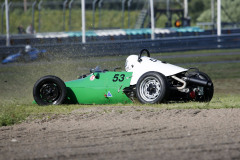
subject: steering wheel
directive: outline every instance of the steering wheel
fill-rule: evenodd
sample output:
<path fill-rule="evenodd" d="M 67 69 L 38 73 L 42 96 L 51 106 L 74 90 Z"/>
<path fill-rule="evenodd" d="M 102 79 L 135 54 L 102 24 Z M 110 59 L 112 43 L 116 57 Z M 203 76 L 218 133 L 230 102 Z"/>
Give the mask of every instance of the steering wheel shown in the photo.
<path fill-rule="evenodd" d="M 146 52 L 148 57 L 150 57 L 150 53 L 147 49 L 143 49 L 139 52 L 141 53 L 138 55 L 138 62 L 141 62 L 143 60 L 141 59 L 143 52 L 144 54 L 144 50 Z"/>

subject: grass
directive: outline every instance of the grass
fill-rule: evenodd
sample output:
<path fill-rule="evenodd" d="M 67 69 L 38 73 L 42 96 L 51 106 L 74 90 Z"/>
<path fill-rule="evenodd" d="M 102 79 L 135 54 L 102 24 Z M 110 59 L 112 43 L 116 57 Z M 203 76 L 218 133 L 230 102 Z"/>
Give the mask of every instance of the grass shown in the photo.
<path fill-rule="evenodd" d="M 39 12 L 35 9 L 34 20 L 34 25 L 35 31 L 39 33 L 42 32 L 50 32 L 73 31 L 81 31 L 82 24 L 81 21 L 81 9 L 77 8 L 73 8 L 71 12 L 71 26 L 69 25 L 69 21 L 70 17 L 69 14 L 69 10 L 66 10 L 65 23 L 63 23 L 63 13 L 62 9 L 52 9 L 42 8 L 40 16 L 40 24 L 39 21 Z M 113 10 L 101 9 L 101 18 L 99 15 L 99 10 L 97 9 L 95 13 L 95 24 L 93 24 L 93 15 L 92 10 L 86 10 L 85 14 L 86 24 L 86 30 L 102 29 L 107 28 L 107 29 L 111 28 L 113 29 L 120 28 L 124 29 L 129 28 L 134 28 L 138 17 L 141 10 L 131 10 L 129 16 L 130 20 L 129 21 L 129 27 L 128 24 L 128 13 L 129 12 L 125 11 L 124 16 L 124 23 L 122 27 L 122 10 Z M 32 13 L 31 8 L 25 12 L 20 8 L 14 8 L 10 13 L 9 17 L 10 31 L 11 34 L 18 34 L 17 26 L 22 25 L 26 29 L 29 24 L 32 23 Z M 158 21 L 155 22 L 155 27 L 160 28 L 165 28 L 165 23 L 167 22 L 167 18 L 165 15 L 161 15 Z M 147 16 L 144 25 L 145 27 L 149 26 L 150 17 Z M 178 19 L 178 16 L 174 14 L 172 19 L 174 21 Z M 3 24 L 5 27 L 5 16 L 4 14 Z M 39 23 L 40 25 L 40 31 L 39 28 Z M 4 29 L 4 34 L 6 32 Z"/>
<path fill-rule="evenodd" d="M 240 49 L 215 49 L 213 50 L 204 50 L 188 51 L 174 52 L 158 53 L 154 53 L 154 55 L 162 56 L 165 55 L 163 56 L 168 55 L 166 56 L 171 55 L 184 55 L 199 54 L 207 54 L 222 53 L 239 53 Z"/>
<path fill-rule="evenodd" d="M 73 110 L 79 108 L 79 106 L 77 105 L 68 105 L 54 106 L 54 105 L 46 107 L 40 107 L 36 105 L 32 104 L 5 104 L 7 105 L 2 105 L 0 108 L 0 126 L 5 126 L 10 125 L 24 121 L 27 117 L 32 116 L 35 118 L 42 118 L 42 117 L 47 115 L 49 116 L 61 114 L 67 114 L 71 112 Z"/>
<path fill-rule="evenodd" d="M 81 23 L 81 9 L 77 8 L 73 8 L 71 12 L 71 26 L 69 25 L 69 21 L 70 17 L 69 14 L 69 10 L 66 10 L 65 23 L 63 23 L 63 13 L 62 9 L 52 9 L 42 8 L 40 17 L 40 24 L 39 21 L 39 12 L 35 9 L 34 20 L 34 27 L 36 32 L 50 32 L 73 31 L 81 31 L 82 24 Z M 121 10 L 113 10 L 101 9 L 101 18 L 99 15 L 99 10 L 97 9 L 95 13 L 95 24 L 93 24 L 93 15 L 92 10 L 86 10 L 85 14 L 86 24 L 86 30 L 102 29 L 107 28 L 111 28 L 113 29 L 120 28 L 124 29 L 129 28 L 134 28 L 138 17 L 141 10 L 131 10 L 129 16 L 130 16 L 129 27 L 128 24 L 128 14 L 125 10 L 124 17 L 124 23 L 122 27 L 122 14 Z M 18 34 L 17 26 L 22 25 L 26 29 L 29 24 L 32 23 L 32 13 L 31 8 L 25 12 L 20 8 L 14 8 L 10 13 L 9 17 L 10 31 L 11 34 Z M 159 20 L 156 22 L 155 27 L 164 28 L 167 21 L 167 17 L 165 15 L 161 15 Z M 149 17 L 146 18 L 144 26 L 149 26 L 149 21 L 150 21 Z M 178 19 L 177 15 L 173 15 L 173 21 Z M 3 24 L 5 27 L 5 16 L 3 16 Z M 39 28 L 39 23 L 40 25 L 40 31 Z M 101 19 L 101 22 L 98 20 Z M 65 27 L 62 26 L 65 24 Z M 5 29 L 4 32 L 5 35 Z"/>
<path fill-rule="evenodd" d="M 220 55 L 216 56 L 215 56 L 199 57 L 191 58 L 191 61 L 189 61 L 189 58 L 184 58 L 186 59 L 180 58 L 178 58 L 168 59 L 169 64 L 170 63 L 179 63 L 177 62 L 185 63 L 189 63 L 204 62 L 211 62 L 225 60 L 223 61 L 239 60 L 240 60 L 240 56 L 238 55 L 231 55 L 233 56 L 226 55 L 218 56 Z"/>
<path fill-rule="evenodd" d="M 0 126 L 12 125 L 23 121 L 28 117 L 42 118 L 45 114 L 51 116 L 61 114 L 67 114 L 78 108 L 85 107 L 90 107 L 86 105 L 70 105 L 50 106 L 44 107 L 32 104 L 33 99 L 32 94 L 32 88 L 37 79 L 46 75 L 56 75 L 65 81 L 72 80 L 85 73 L 89 73 L 89 69 L 97 66 L 98 65 L 104 69 L 106 68 L 112 70 L 116 67 L 121 66 L 123 71 L 126 56 L 120 56 L 94 57 L 68 58 L 59 56 L 51 62 L 42 60 L 24 64 L 25 63 L 19 63 L 3 65 L 0 65 L 0 86 L 1 90 L 0 95 Z M 240 108 L 240 101 L 239 97 L 240 91 L 240 74 L 240 63 L 226 63 L 222 64 L 198 64 L 194 66 L 199 68 L 202 71 L 207 73 L 213 80 L 215 88 L 215 92 L 213 100 L 209 103 L 198 103 L 194 102 L 184 103 L 176 103 L 153 105 L 149 105 L 155 107 L 171 109 L 176 108 L 187 109 L 191 108 L 198 109 L 221 108 Z M 240 55 L 230 55 L 226 56 L 195 57 L 173 58 L 164 58 L 163 60 L 173 63 L 188 63 L 206 61 L 214 61 L 235 60 L 240 58 Z M 192 54 L 228 52 L 240 52 L 240 50 L 215 50 L 213 51 L 180 52 L 168 53 L 163 53 L 153 54 L 152 57 L 156 57 L 160 56 L 160 60 L 162 55 L 173 55 Z M 183 65 L 183 67 L 191 67 L 188 65 Z M 141 105 L 139 104 L 131 104 L 134 105 Z M 102 107 L 107 105 L 101 105 Z M 118 112 L 122 114 L 122 111 Z"/>
<path fill-rule="evenodd" d="M 69 23 L 69 10 L 66 10 L 65 25 L 65 31 L 63 28 L 63 13 L 62 9 L 58 10 L 59 9 L 42 9 L 41 13 L 40 24 L 40 31 L 39 28 L 39 12 L 35 11 L 34 24 L 36 32 L 50 32 L 73 31 L 81 31 L 82 24 L 81 23 L 81 9 L 72 9 L 71 16 L 71 29 Z M 101 28 L 122 28 L 122 15 L 121 11 L 115 10 L 104 10 L 104 8 L 101 12 L 102 16 L 101 17 L 101 23 L 99 23 L 99 14 L 98 9 L 95 13 L 95 26 L 93 26 L 93 19 L 92 10 L 86 10 L 86 29 L 91 30 Z M 32 13 L 30 9 L 26 12 L 20 9 L 15 9 L 10 12 L 10 34 L 14 34 L 18 33 L 17 28 L 21 23 L 26 30 L 28 25 L 32 22 Z M 135 23 L 137 20 L 138 15 L 140 11 L 130 11 L 130 28 L 134 28 Z M 125 13 L 124 24 L 124 28 L 128 28 L 128 16 L 126 11 Z M 5 20 L 4 21 L 3 20 L 5 26 Z M 4 18 L 5 19 L 5 15 Z"/>
<path fill-rule="evenodd" d="M 217 93 L 217 94 L 214 95 L 214 97 L 210 103 L 200 103 L 196 102 L 180 103 L 164 104 L 156 105 L 156 107 L 159 107 L 169 109 L 213 109 L 230 108 L 240 108 L 240 101 L 237 95 L 222 95 Z"/>

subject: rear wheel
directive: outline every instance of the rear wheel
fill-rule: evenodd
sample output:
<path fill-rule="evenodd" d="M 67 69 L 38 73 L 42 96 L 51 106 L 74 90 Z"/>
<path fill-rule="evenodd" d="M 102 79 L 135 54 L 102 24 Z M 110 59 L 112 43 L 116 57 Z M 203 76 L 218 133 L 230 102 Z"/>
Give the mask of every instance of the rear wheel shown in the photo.
<path fill-rule="evenodd" d="M 42 105 L 58 105 L 63 103 L 65 99 L 66 95 L 66 87 L 64 82 L 59 78 L 58 77 L 49 75 L 41 78 L 35 83 L 33 90 L 33 97 L 37 104 Z"/>
<path fill-rule="evenodd" d="M 210 82 L 213 84 L 210 86 L 204 86 L 206 87 L 201 86 L 197 86 L 196 89 L 196 95 L 195 100 L 199 102 L 210 102 L 213 96 L 214 92 L 214 86 L 211 79 L 210 78 L 206 73 L 200 72 L 195 73 L 197 72 L 193 73 L 191 77 L 197 78 L 198 79 L 202 79 Z"/>
<path fill-rule="evenodd" d="M 148 72 L 144 74 L 139 78 L 139 79 L 136 86 L 136 93 L 138 100 L 142 103 L 151 103 L 149 104 L 159 103 L 163 101 L 163 100 L 167 98 L 168 88 L 166 77 L 160 73 L 154 72 Z"/>

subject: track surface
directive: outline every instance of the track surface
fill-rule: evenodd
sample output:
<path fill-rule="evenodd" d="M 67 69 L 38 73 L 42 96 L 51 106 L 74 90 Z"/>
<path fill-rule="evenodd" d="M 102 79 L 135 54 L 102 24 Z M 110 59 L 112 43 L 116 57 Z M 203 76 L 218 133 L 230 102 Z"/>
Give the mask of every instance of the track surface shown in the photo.
<path fill-rule="evenodd" d="M 211 160 L 218 159 L 240 159 L 240 109 L 219 109 L 201 110 L 193 109 L 189 110 L 175 109 L 171 110 L 148 107 L 149 106 L 123 106 L 111 107 L 105 106 L 101 107 L 82 108 L 73 112 L 69 115 L 56 115 L 49 119 L 47 115 L 43 120 L 35 120 L 12 126 L 0 128 L 0 159 L 102 159 L 162 159 L 176 159 L 180 160 L 199 159 L 207 159 Z"/>

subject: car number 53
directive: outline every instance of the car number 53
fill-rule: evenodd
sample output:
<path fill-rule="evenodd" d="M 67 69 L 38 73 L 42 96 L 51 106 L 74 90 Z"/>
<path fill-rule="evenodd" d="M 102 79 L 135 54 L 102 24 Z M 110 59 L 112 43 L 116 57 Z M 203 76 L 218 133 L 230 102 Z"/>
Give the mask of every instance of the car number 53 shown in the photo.
<path fill-rule="evenodd" d="M 115 74 L 112 81 L 115 82 L 119 81 L 120 82 L 124 81 L 125 78 L 125 74 Z"/>

